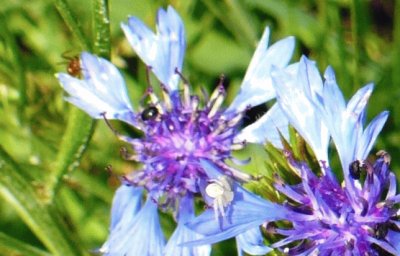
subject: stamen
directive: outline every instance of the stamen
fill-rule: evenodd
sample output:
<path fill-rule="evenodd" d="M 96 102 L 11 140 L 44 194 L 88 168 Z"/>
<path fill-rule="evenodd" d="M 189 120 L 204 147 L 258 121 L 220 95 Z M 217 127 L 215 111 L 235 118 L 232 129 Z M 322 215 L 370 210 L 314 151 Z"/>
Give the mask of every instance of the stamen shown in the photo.
<path fill-rule="evenodd" d="M 151 66 L 146 66 L 146 80 L 149 87 L 152 87 L 150 76 L 150 75 L 152 68 Z"/>
<path fill-rule="evenodd" d="M 390 164 L 391 160 L 391 156 L 385 151 L 384 150 L 380 150 L 375 154 L 379 157 L 383 157 L 384 161 L 386 164 Z"/>
<path fill-rule="evenodd" d="M 183 82 L 183 94 L 184 104 L 185 106 L 189 106 L 190 104 L 190 85 L 188 81 L 182 74 L 178 69 L 179 68 L 175 68 L 175 73 L 178 74 L 180 78 Z"/>
<path fill-rule="evenodd" d="M 219 94 L 211 108 L 208 114 L 208 117 L 211 118 L 215 115 L 220 108 L 225 98 L 225 96 L 222 92 L 221 94 Z"/>
<path fill-rule="evenodd" d="M 106 117 L 106 112 L 102 112 L 104 113 L 99 114 L 104 117 L 102 118 L 106 121 L 105 122 L 107 125 L 115 135 L 119 139 L 122 141 L 133 144 L 133 139 L 127 136 L 125 136 L 121 134 L 114 128 Z"/>
<path fill-rule="evenodd" d="M 139 159 L 138 156 L 133 154 L 130 154 L 127 149 L 126 147 L 121 147 L 120 152 L 121 157 L 125 160 L 132 161 L 137 161 L 138 163 Z"/>
<path fill-rule="evenodd" d="M 222 119 L 222 123 L 221 121 L 219 125 L 213 132 L 208 135 L 214 137 L 218 135 L 224 131 L 226 129 L 227 125 L 227 121 L 223 120 Z"/>
<path fill-rule="evenodd" d="M 171 111 L 173 107 L 173 104 L 170 97 L 170 94 L 167 88 L 164 84 L 161 84 L 161 89 L 163 90 L 161 90 L 165 104 L 166 108 Z"/>
<path fill-rule="evenodd" d="M 219 84 L 214 90 L 207 104 L 207 108 L 210 108 L 214 103 L 219 96 L 219 95 L 224 94 L 225 94 L 225 90 L 222 84 Z"/>
<path fill-rule="evenodd" d="M 244 182 L 248 182 L 254 179 L 252 175 L 245 173 L 242 172 L 237 170 L 236 169 L 231 167 L 224 163 L 222 163 L 218 165 L 220 166 L 220 167 L 228 172 L 237 180 Z"/>
<path fill-rule="evenodd" d="M 214 116 L 220 108 L 225 98 L 225 90 L 223 86 L 221 85 L 219 85 L 214 91 L 211 97 L 209 106 L 211 108 L 208 114 L 209 119 L 210 118 Z"/>
<path fill-rule="evenodd" d="M 246 145 L 247 144 L 246 141 L 242 141 L 242 142 L 235 143 L 231 145 L 230 149 L 233 150 L 239 150 L 243 149 Z"/>
<path fill-rule="evenodd" d="M 233 127 L 237 125 L 242 119 L 244 116 L 246 112 L 247 111 L 243 111 L 239 113 L 234 116 L 234 117 L 230 119 L 228 123 L 228 127 Z"/>

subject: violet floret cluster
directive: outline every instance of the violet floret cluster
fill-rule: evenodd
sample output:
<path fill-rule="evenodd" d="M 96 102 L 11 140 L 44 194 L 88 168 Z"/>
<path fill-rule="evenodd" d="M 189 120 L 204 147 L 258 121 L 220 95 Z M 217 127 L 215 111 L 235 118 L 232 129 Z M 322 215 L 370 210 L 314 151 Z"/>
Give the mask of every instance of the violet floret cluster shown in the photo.
<path fill-rule="evenodd" d="M 159 91 L 149 84 L 140 106 L 135 110 L 130 102 L 124 80 L 117 68 L 109 61 L 85 52 L 80 55 L 83 80 L 61 72 L 57 77 L 68 95 L 67 100 L 96 119 L 104 119 L 112 128 L 108 120 L 116 119 L 127 123 L 142 132 L 143 136 L 133 138 L 116 133 L 119 138 L 132 146 L 132 150 L 123 150 L 124 158 L 141 163 L 141 168 L 124 176 L 123 183 L 116 192 L 113 203 L 109 238 L 99 251 L 106 255 L 209 255 L 211 249 L 210 244 L 199 246 L 179 246 L 185 242 L 205 237 L 189 229 L 185 224 L 194 217 L 194 198 L 201 197 L 213 211 L 216 219 L 223 218 L 231 203 L 236 201 L 236 195 L 232 191 L 242 183 L 251 180 L 251 176 L 228 165 L 226 160 L 233 160 L 232 151 L 243 148 L 247 142 L 263 143 L 266 139 L 280 147 L 278 128 L 285 134 L 288 120 L 282 117 L 281 109 L 276 105 L 264 116 L 253 124 L 240 130 L 240 124 L 248 108 L 275 98 L 275 93 L 270 75 L 272 68 L 286 68 L 294 48 L 294 38 L 288 37 L 268 47 L 269 29 L 266 28 L 252 59 L 238 94 L 228 108 L 224 108 L 225 91 L 221 83 L 207 99 L 192 94 L 189 83 L 184 77 L 182 69 L 186 44 L 184 27 L 181 18 L 171 6 L 165 10 L 160 8 L 157 18 L 157 28 L 155 33 L 136 17 L 129 17 L 128 22 L 121 25 L 130 44 L 149 70 L 159 80 Z M 271 249 L 262 245 L 262 238 L 259 229 L 238 235 L 238 246 L 250 252 L 253 247 L 265 253 Z M 166 244 L 159 220 L 158 210 L 172 212 L 178 226 Z M 203 161 L 212 163 L 218 170 L 218 176 L 210 175 L 203 166 Z M 273 132 L 264 132 L 272 127 Z"/>
<path fill-rule="evenodd" d="M 286 70 L 273 72 L 273 79 L 279 105 L 290 123 L 311 147 L 320 164 L 320 170 L 314 170 L 306 163 L 295 159 L 291 151 L 286 149 L 282 151 L 290 167 L 302 182 L 295 184 L 288 184 L 277 175 L 274 187 L 288 199 L 278 207 L 280 214 L 276 219 L 284 222 L 271 221 L 268 212 L 273 211 L 266 200 L 257 198 L 244 208 L 237 205 L 230 222 L 226 222 L 219 230 L 213 227 L 216 223 L 207 211 L 189 223 L 189 227 L 207 237 L 190 243 L 196 245 L 213 240 L 217 241 L 224 240 L 241 232 L 261 226 L 268 227 L 266 231 L 282 237 L 270 246 L 288 255 L 400 255 L 399 195 L 396 186 L 396 177 L 390 169 L 390 155 L 384 151 L 378 151 L 375 158 L 369 158 L 370 151 L 388 116 L 388 111 L 382 112 L 365 127 L 365 115 L 367 103 L 374 87 L 371 83 L 362 88 L 346 103 L 337 83 L 332 68 L 327 68 L 323 81 L 314 63 L 303 56 L 300 62 L 289 66 Z M 343 182 L 338 180 L 328 158 L 329 141 L 332 141 L 340 159 Z M 238 216 L 246 216 L 246 221 L 239 220 Z M 264 217 L 260 212 L 266 212 Z"/>

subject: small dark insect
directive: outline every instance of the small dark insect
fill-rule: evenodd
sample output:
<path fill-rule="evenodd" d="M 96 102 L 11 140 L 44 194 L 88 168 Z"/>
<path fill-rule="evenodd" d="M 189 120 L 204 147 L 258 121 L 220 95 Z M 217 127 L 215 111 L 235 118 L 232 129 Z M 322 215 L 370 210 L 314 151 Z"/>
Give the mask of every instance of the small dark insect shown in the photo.
<path fill-rule="evenodd" d="M 388 233 L 389 229 L 389 227 L 388 223 L 381 223 L 380 225 L 379 223 L 375 229 L 375 234 L 374 234 L 376 238 L 381 239 L 385 238 Z"/>
<path fill-rule="evenodd" d="M 67 69 L 68 74 L 75 77 L 80 77 L 81 75 L 81 69 L 80 60 L 78 56 L 77 56 L 70 58 L 66 71 Z"/>
<path fill-rule="evenodd" d="M 68 56 L 65 52 L 63 55 L 62 53 L 62 57 L 67 60 L 67 65 L 66 69 L 67 73 L 74 77 L 79 77 L 81 76 L 81 72 L 82 70 L 79 55 L 72 56 Z"/>
<path fill-rule="evenodd" d="M 354 160 L 349 166 L 349 171 L 352 178 L 357 180 L 360 179 L 361 172 L 362 170 L 362 166 L 360 161 L 358 160 Z"/>
<path fill-rule="evenodd" d="M 143 110 L 142 114 L 141 112 L 141 117 L 143 121 L 145 121 L 154 120 L 158 115 L 158 111 L 156 107 L 152 106 L 149 107 Z"/>

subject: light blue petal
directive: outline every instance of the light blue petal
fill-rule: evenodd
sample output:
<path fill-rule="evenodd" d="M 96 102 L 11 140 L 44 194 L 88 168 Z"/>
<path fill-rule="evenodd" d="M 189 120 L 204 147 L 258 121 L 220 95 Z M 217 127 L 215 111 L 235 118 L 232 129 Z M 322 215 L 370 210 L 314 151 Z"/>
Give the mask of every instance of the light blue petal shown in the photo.
<path fill-rule="evenodd" d="M 276 148 L 282 148 L 281 139 L 279 133 L 281 133 L 284 138 L 288 139 L 288 120 L 285 115 L 282 111 L 278 104 L 274 104 L 274 106 L 265 114 L 255 122 L 241 130 L 241 132 L 235 137 L 235 141 L 245 141 L 251 143 L 262 143 L 269 142 L 273 144 Z"/>
<path fill-rule="evenodd" d="M 374 118 L 368 126 L 364 131 L 362 136 L 359 140 L 358 142 L 356 155 L 356 159 L 366 159 L 376 140 L 378 135 L 382 129 L 388 117 L 389 113 L 388 111 L 384 111 Z"/>
<path fill-rule="evenodd" d="M 251 61 L 241 86 L 240 91 L 227 110 L 227 113 L 237 113 L 242 111 L 249 106 L 255 106 L 265 102 L 275 97 L 275 93 L 272 84 L 270 73 L 273 66 L 280 68 L 286 67 L 292 56 L 295 44 L 294 37 L 288 37 L 275 43 L 272 46 L 268 47 L 268 42 L 270 31 L 267 26 Z"/>
<path fill-rule="evenodd" d="M 137 214 L 140 209 L 141 205 L 142 198 L 142 194 L 143 188 L 138 188 L 131 186 L 125 185 L 121 185 L 116 191 L 113 200 L 111 214 L 111 219 L 110 230 L 113 230 L 119 222 L 126 223 L 131 222 L 133 217 Z"/>
<path fill-rule="evenodd" d="M 204 236 L 189 229 L 185 224 L 188 220 L 189 221 L 194 218 L 193 198 L 188 196 L 182 199 L 180 205 L 178 220 L 178 225 L 169 240 L 165 248 L 164 253 L 165 256 L 209 256 L 211 252 L 211 246 L 206 244 L 207 245 L 195 246 L 182 246 L 182 244 L 188 241 L 198 240 L 204 238 Z"/>
<path fill-rule="evenodd" d="M 203 159 L 200 159 L 200 162 L 201 166 L 205 172 L 208 178 L 211 179 L 218 179 L 222 174 L 223 176 L 223 172 L 214 165 L 208 161 Z"/>
<path fill-rule="evenodd" d="M 176 90 L 179 82 L 179 76 L 175 73 L 175 69 L 182 71 L 183 58 L 184 56 L 186 46 L 185 33 L 182 21 L 180 17 L 170 5 L 166 11 L 162 9 L 159 10 L 157 20 L 157 33 L 155 34 L 144 25 L 141 21 L 134 17 L 130 17 L 127 24 L 120 24 L 131 46 L 147 66 L 150 66 L 153 72 L 161 82 L 163 84 L 171 91 Z"/>
<path fill-rule="evenodd" d="M 124 222 L 120 221 L 111 232 L 106 242 L 99 251 L 105 255 L 110 256 L 122 255 L 129 256 L 162 256 L 164 248 L 164 239 L 159 220 L 157 209 L 157 205 L 150 199 L 148 199 L 142 209 L 128 222 Z M 127 212 L 123 214 L 133 214 L 128 212 Z"/>
<path fill-rule="evenodd" d="M 260 198 L 260 204 L 255 204 L 255 203 L 243 200 L 234 200 L 227 208 L 226 212 L 227 217 L 216 219 L 214 212 L 212 209 L 207 210 L 193 220 L 187 223 L 188 227 L 199 233 L 206 235 L 206 238 L 187 243 L 187 245 L 194 245 L 211 244 L 234 237 L 250 229 L 259 227 L 263 222 L 278 220 L 285 218 L 286 211 L 280 206 L 266 201 L 264 202 Z"/>
<path fill-rule="evenodd" d="M 125 84 L 123 79 L 117 68 L 113 64 L 108 61 L 85 52 L 81 53 L 81 63 L 84 80 L 78 79 L 67 74 L 61 73 L 55 74 L 65 91 L 70 95 L 65 99 L 72 103 L 86 112 L 93 118 L 103 118 L 102 114 L 105 113 L 107 119 L 118 119 L 134 125 L 134 116 L 133 109 L 128 98 Z"/>
<path fill-rule="evenodd" d="M 361 143 L 363 147 L 367 146 L 366 141 L 362 142 L 363 130 L 363 122 L 366 105 L 373 89 L 373 85 L 370 84 L 358 90 L 348 103 L 345 109 L 343 109 L 340 97 L 338 94 L 341 94 L 335 82 L 331 84 L 327 82 L 326 85 L 328 88 L 324 94 L 324 107 L 325 111 L 323 114 L 325 122 L 327 125 L 332 137 L 333 142 L 334 142 L 340 158 L 345 177 L 347 180 L 348 167 L 353 160 L 357 159 L 356 154 L 366 153 L 365 148 L 360 148 Z M 336 89 L 329 89 L 329 87 L 333 87 Z M 334 90 L 337 92 L 332 92 Z"/>
<path fill-rule="evenodd" d="M 350 100 L 347 105 L 347 112 L 353 116 L 357 117 L 361 115 L 364 111 L 374 88 L 374 84 L 367 84 L 367 85 L 358 90 L 355 94 Z M 358 120 L 358 117 L 354 119 Z"/>
<path fill-rule="evenodd" d="M 232 187 L 234 194 L 233 202 L 226 207 L 225 211 L 226 217 L 220 216 L 217 220 L 213 209 L 209 209 L 194 219 L 190 220 L 187 224 L 189 228 L 197 232 L 206 236 L 206 238 L 186 243 L 184 245 L 196 245 L 211 244 L 233 237 L 250 229 L 260 226 L 263 222 L 268 221 L 279 220 L 285 218 L 287 212 L 285 208 L 277 204 L 272 203 L 261 198 L 249 192 L 236 183 Z M 217 168 L 207 161 L 201 161 L 202 166 L 211 177 L 209 178 L 214 178 L 218 177 L 219 172 Z"/>
<path fill-rule="evenodd" d="M 335 75 L 333 69 L 330 67 L 328 67 L 325 72 L 324 76 L 325 80 L 324 89 L 323 87 L 324 101 L 325 99 L 324 104 L 326 104 L 330 106 L 336 106 L 336 111 L 343 111 L 346 107 L 346 103 L 342 93 L 339 88 L 337 84 Z"/>
<path fill-rule="evenodd" d="M 337 147 L 337 150 L 341 159 L 347 155 L 354 155 L 354 146 L 352 149 L 348 146 L 349 144 L 354 145 L 356 140 L 357 136 L 351 136 L 349 137 L 345 134 L 351 134 L 349 128 L 348 123 L 345 119 L 347 119 L 345 112 L 346 112 L 346 103 L 340 90 L 338 86 L 332 69 L 328 68 L 325 73 L 325 80 L 323 92 L 323 105 L 321 111 L 321 117 L 326 125 Z"/>
<path fill-rule="evenodd" d="M 314 102 L 321 104 L 321 97 L 323 90 L 323 82 L 318 69 L 317 70 L 316 62 L 309 59 L 302 55 L 300 62 L 302 67 L 298 69 L 298 73 L 297 75 L 299 80 L 306 82 L 300 84 L 301 87 L 306 96 L 307 97 Z"/>
<path fill-rule="evenodd" d="M 264 245 L 264 243 L 262 235 L 260 230 L 257 226 L 257 228 L 253 228 L 243 233 L 236 236 L 236 241 L 239 253 L 240 253 L 240 255 L 242 250 L 251 255 L 264 255 L 273 250 L 273 249 L 269 247 Z"/>
<path fill-rule="evenodd" d="M 297 68 L 297 72 L 293 72 L 292 68 L 288 70 L 281 70 L 273 72 L 273 84 L 277 94 L 277 101 L 280 107 L 285 114 L 291 124 L 307 142 L 312 148 L 318 160 L 328 160 L 327 152 L 329 141 L 329 135 L 326 127 L 318 114 L 321 102 L 317 98 L 317 88 L 322 88 L 322 84 L 315 85 L 310 82 L 320 82 L 322 80 L 312 76 L 319 76 L 315 64 L 302 57 L 300 62 Z"/>
<path fill-rule="evenodd" d="M 400 253 L 400 232 L 395 232 L 391 230 L 390 229 L 386 237 L 388 241 L 396 250 L 398 256 Z"/>

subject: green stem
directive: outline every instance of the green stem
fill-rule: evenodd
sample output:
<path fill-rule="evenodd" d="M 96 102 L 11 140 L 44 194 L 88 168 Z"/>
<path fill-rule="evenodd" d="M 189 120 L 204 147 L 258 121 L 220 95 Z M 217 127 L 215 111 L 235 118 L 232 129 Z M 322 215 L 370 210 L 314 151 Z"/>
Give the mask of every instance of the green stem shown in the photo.
<path fill-rule="evenodd" d="M 111 47 L 110 40 L 110 24 L 109 15 L 108 0 L 93 0 L 93 13 L 94 35 L 94 52 L 99 55 L 105 58 L 110 58 Z"/>

